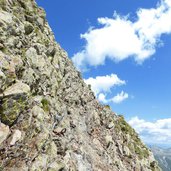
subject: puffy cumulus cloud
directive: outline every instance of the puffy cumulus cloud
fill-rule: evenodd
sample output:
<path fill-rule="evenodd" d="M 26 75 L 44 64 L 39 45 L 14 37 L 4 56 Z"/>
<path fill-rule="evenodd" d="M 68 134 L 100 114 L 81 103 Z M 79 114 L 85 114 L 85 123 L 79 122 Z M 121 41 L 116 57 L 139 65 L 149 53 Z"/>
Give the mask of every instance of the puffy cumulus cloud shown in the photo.
<path fill-rule="evenodd" d="M 137 118 L 139 117 L 135 117 L 128 121 L 128 122 L 140 135 L 143 140 L 147 143 L 150 143 L 155 144 L 153 143 L 160 144 L 171 144 L 171 118 L 165 119 L 161 119 L 154 122 L 149 122 L 142 119 Z"/>
<path fill-rule="evenodd" d="M 91 85 L 91 88 L 95 94 L 96 95 L 100 93 L 101 92 L 110 92 L 111 88 L 117 86 L 124 85 L 125 83 L 125 81 L 120 79 L 116 74 L 112 74 L 110 75 L 102 76 L 98 76 L 95 78 L 91 77 L 87 79 L 84 79 L 85 83 L 88 83 L 86 84 Z"/>
<path fill-rule="evenodd" d="M 118 94 L 111 99 L 112 102 L 116 103 L 120 103 L 126 99 L 128 98 L 128 93 L 126 93 L 122 91 L 122 92 Z"/>
<path fill-rule="evenodd" d="M 129 97 L 128 93 L 126 93 L 123 91 L 120 92 L 122 93 L 119 93 L 115 96 L 113 98 L 107 99 L 105 94 L 101 93 L 98 95 L 98 100 L 104 103 L 107 103 L 112 102 L 118 104 L 122 102 L 128 98 Z"/>
<path fill-rule="evenodd" d="M 156 8 L 146 9 L 139 9 L 137 12 L 137 18 L 134 22 L 130 20 L 128 16 L 123 17 L 115 13 L 113 18 L 98 18 L 98 21 L 102 28 L 90 28 L 85 34 L 81 34 L 81 38 L 86 40 L 86 44 L 83 50 L 75 54 L 72 59 L 78 69 L 83 70 L 85 69 L 87 65 L 94 66 L 101 65 L 105 63 L 106 57 L 114 61 L 121 61 L 132 56 L 138 63 L 142 63 L 146 59 L 152 56 L 156 52 L 156 47 L 161 45 L 161 41 L 160 38 L 162 34 L 171 34 L 171 24 L 170 20 L 171 16 L 171 0 L 162 0 L 157 6 Z"/>
<path fill-rule="evenodd" d="M 108 93 L 111 93 L 111 89 L 114 87 L 124 85 L 127 83 L 125 81 L 120 79 L 116 74 L 112 74 L 110 75 L 102 76 L 98 76 L 95 78 L 90 77 L 90 78 L 83 80 L 89 85 L 91 85 L 91 88 L 93 92 L 94 92 L 96 96 L 99 100 L 100 101 L 104 103 L 108 103 L 111 102 L 116 103 L 120 103 L 126 99 L 128 98 L 128 94 L 124 92 L 123 91 L 112 98 L 108 99 L 106 97 Z"/>

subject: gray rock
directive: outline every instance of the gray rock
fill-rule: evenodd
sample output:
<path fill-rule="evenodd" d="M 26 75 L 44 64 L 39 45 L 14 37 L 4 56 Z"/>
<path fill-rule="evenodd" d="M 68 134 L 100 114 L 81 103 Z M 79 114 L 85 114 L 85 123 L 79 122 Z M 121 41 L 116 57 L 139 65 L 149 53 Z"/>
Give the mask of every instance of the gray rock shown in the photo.
<path fill-rule="evenodd" d="M 34 29 L 32 25 L 33 24 L 31 24 L 27 22 L 25 25 L 25 34 L 28 35 L 32 33 Z"/>
<path fill-rule="evenodd" d="M 18 82 L 14 84 L 8 88 L 4 91 L 4 97 L 9 96 L 13 96 L 23 94 L 28 94 L 30 91 L 30 87 L 26 84 L 25 84 L 20 81 L 18 81 Z"/>
<path fill-rule="evenodd" d="M 0 146 L 1 144 L 5 139 L 6 141 L 6 139 L 8 136 L 10 132 L 10 130 L 8 126 L 2 123 L 0 123 Z"/>
<path fill-rule="evenodd" d="M 11 146 L 15 145 L 15 143 L 21 139 L 22 135 L 21 131 L 19 130 L 15 130 L 12 136 L 12 139 L 10 143 Z"/>
<path fill-rule="evenodd" d="M 9 13 L 5 11 L 0 11 L 0 17 L 1 21 L 2 21 L 8 24 L 12 23 L 12 15 Z"/>

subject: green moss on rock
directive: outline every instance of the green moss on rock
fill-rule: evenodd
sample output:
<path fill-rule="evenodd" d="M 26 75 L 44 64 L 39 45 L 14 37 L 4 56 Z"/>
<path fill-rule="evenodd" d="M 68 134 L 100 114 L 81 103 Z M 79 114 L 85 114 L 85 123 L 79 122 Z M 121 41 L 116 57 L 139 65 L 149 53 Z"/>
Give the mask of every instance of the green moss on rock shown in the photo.
<path fill-rule="evenodd" d="M 20 95 L 18 95 L 4 98 L 1 100 L 0 111 L 0 117 L 1 121 L 7 125 L 11 126 L 16 120 L 20 114 L 25 108 L 27 104 L 27 96 L 24 94 Z"/>

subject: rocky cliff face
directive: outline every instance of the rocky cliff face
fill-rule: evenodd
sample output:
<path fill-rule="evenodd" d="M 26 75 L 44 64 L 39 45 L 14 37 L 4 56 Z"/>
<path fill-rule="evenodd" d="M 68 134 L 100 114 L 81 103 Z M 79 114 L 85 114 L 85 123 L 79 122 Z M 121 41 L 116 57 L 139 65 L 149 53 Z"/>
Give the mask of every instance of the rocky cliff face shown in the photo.
<path fill-rule="evenodd" d="M 74 66 L 67 56 L 66 52 L 55 42 L 54 37 L 45 19 L 45 13 L 42 9 L 37 7 L 36 3 L 32 0 L 0 0 L 0 122 L 0 170 L 23 171 L 60 171 L 64 170 L 77 171 L 127 171 L 158 171 L 159 169 L 154 159 L 152 154 L 141 141 L 133 129 L 127 124 L 122 116 L 118 116 L 110 110 L 109 106 L 104 106 L 99 103 L 90 89 L 83 81 L 79 72 L 75 70 Z"/>

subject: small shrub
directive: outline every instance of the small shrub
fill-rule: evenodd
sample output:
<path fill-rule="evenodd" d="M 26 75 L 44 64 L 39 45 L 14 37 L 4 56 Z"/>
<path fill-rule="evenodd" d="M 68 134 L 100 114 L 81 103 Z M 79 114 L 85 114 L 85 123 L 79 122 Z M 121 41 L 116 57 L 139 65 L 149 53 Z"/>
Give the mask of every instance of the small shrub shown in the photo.
<path fill-rule="evenodd" d="M 110 106 L 109 105 L 105 105 L 104 108 L 106 109 L 110 109 Z"/>

